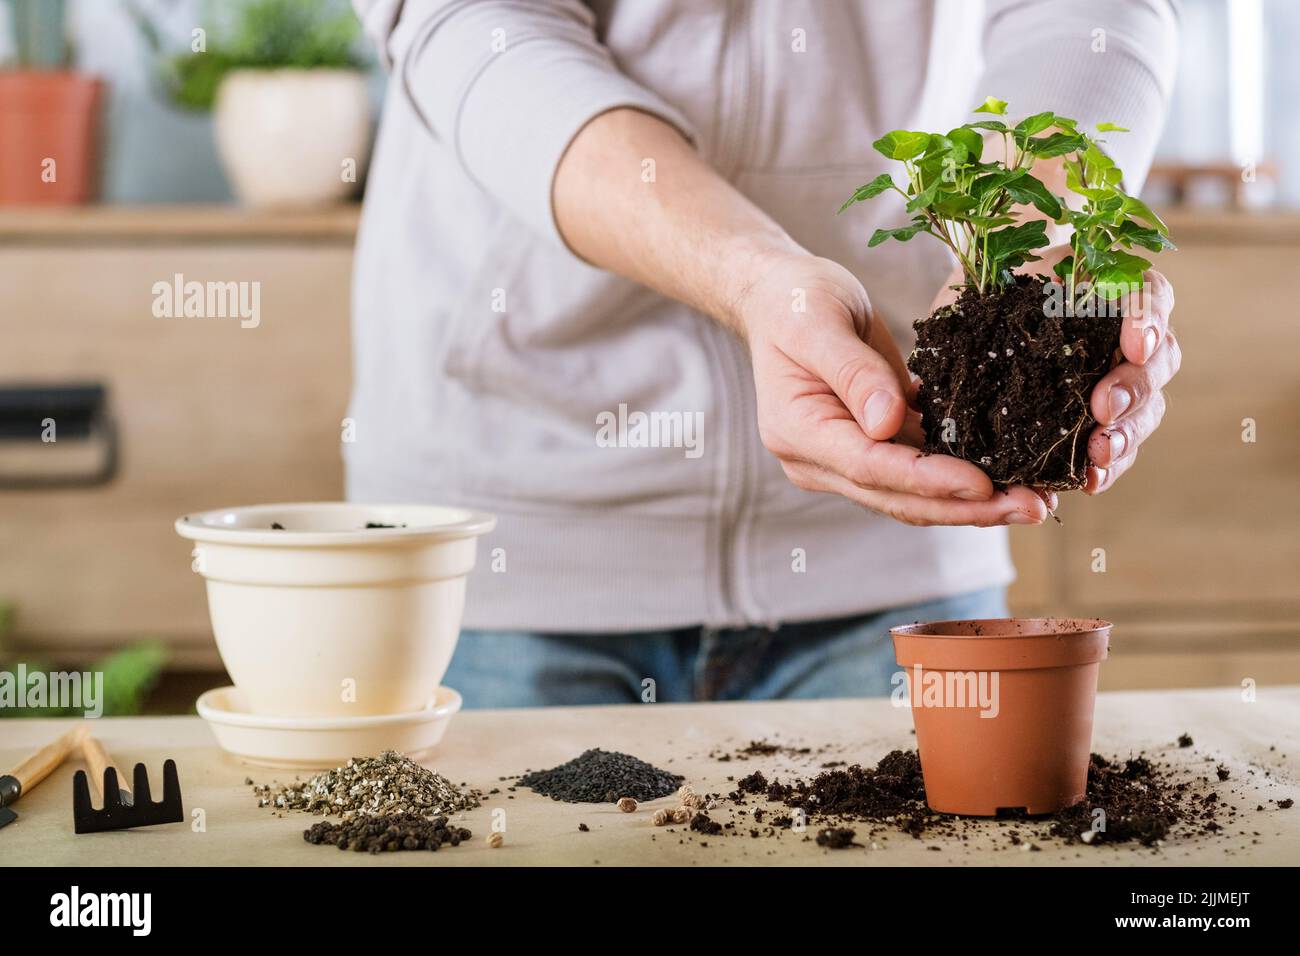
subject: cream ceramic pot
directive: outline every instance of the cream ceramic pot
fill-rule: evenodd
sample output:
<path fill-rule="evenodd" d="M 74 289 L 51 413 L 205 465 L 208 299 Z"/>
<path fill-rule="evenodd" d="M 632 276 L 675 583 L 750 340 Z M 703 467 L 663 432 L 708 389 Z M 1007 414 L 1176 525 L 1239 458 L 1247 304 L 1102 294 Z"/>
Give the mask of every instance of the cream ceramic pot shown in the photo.
<path fill-rule="evenodd" d="M 341 503 L 267 505 L 219 510 L 179 518 L 176 532 L 195 542 L 192 567 L 205 578 L 210 616 L 219 653 L 250 712 L 262 716 L 305 717 L 384 715 L 418 710 L 428 703 L 448 666 L 458 638 L 465 596 L 465 577 L 475 562 L 476 538 L 495 527 L 493 516 L 461 509 L 431 506 L 377 506 Z M 398 526 L 366 529 L 368 523 Z"/>
<path fill-rule="evenodd" d="M 253 206 L 308 206 L 340 201 L 354 194 L 368 159 L 371 109 L 365 74 L 356 71 L 323 69 L 236 70 L 222 80 L 215 103 L 215 135 L 224 168 L 240 201 Z"/>

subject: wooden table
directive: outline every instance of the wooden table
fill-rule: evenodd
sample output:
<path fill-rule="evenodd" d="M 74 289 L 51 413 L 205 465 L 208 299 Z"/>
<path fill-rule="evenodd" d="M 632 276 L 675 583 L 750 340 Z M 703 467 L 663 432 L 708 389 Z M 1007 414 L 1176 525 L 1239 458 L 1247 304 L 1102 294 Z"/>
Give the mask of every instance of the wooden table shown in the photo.
<path fill-rule="evenodd" d="M 560 804 L 521 789 L 511 795 L 497 778 L 564 762 L 589 747 L 623 750 L 684 775 L 699 792 L 731 791 L 729 779 L 760 769 L 769 776 L 810 775 L 826 760 L 873 762 L 891 749 L 912 747 L 910 714 L 885 700 L 674 705 L 466 712 L 457 716 L 439 753 L 428 763 L 458 782 L 502 791 L 462 820 L 476 834 L 469 844 L 436 852 L 361 854 L 305 844 L 301 831 L 320 817 L 261 809 L 245 780 L 270 781 L 277 772 L 242 765 L 218 749 L 206 725 L 196 717 L 102 719 L 93 729 L 124 767 L 143 759 L 158 780 L 165 756 L 177 759 L 187 813 L 200 811 L 204 826 L 177 824 L 128 832 L 73 835 L 70 782 L 81 761 L 72 759 L 15 805 L 20 818 L 0 832 L 0 859 L 7 865 L 308 865 L 680 864 L 1033 865 L 1300 864 L 1300 807 L 1280 810 L 1273 801 L 1300 797 L 1300 687 L 1260 687 L 1256 702 L 1246 703 L 1237 689 L 1102 694 L 1098 700 L 1094 750 L 1122 758 L 1142 750 L 1210 776 L 1218 763 L 1232 775 L 1213 789 L 1244 813 L 1219 837 L 1172 841 L 1161 849 L 1040 843 L 1041 852 L 1021 852 L 991 820 L 967 842 L 938 836 L 918 840 L 897 832 L 875 837 L 876 847 L 829 851 L 789 830 L 779 837 L 705 836 L 651 825 L 651 812 L 672 798 L 646 804 L 630 816 L 609 805 Z M 66 720 L 0 720 L 0 767 L 7 767 L 61 732 Z M 832 749 L 819 754 L 716 759 L 756 739 Z M 498 850 L 485 846 L 494 809 L 505 810 L 505 845 Z M 1181 750 L 1174 742 L 1183 731 L 1194 736 L 1195 746 Z"/>

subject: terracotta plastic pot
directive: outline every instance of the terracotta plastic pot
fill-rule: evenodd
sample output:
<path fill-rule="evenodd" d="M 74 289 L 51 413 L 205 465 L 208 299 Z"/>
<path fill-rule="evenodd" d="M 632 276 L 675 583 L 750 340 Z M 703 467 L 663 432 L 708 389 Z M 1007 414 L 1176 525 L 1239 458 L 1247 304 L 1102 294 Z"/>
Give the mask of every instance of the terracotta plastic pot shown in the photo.
<path fill-rule="evenodd" d="M 905 669 L 928 805 L 937 812 L 992 817 L 1001 810 L 1020 809 L 1032 814 L 1050 813 L 1078 803 L 1085 796 L 1099 664 L 1108 654 L 1111 624 L 1102 620 L 1056 619 L 997 619 L 923 623 L 891 629 L 898 664 Z"/>
<path fill-rule="evenodd" d="M 76 72 L 51 70 L 45 71 L 0 71 L 0 204 L 74 204 L 95 200 L 98 189 L 98 150 L 100 109 L 104 94 L 104 83 L 97 78 Z"/>

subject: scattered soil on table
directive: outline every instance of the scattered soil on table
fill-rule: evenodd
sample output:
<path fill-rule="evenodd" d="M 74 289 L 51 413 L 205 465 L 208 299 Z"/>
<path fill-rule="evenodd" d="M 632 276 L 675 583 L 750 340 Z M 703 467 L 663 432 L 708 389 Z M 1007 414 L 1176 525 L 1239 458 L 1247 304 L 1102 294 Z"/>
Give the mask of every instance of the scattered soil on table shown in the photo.
<path fill-rule="evenodd" d="M 980 466 L 999 487 L 1016 484 L 1066 491 L 1083 487 L 1086 481 L 1087 441 L 1096 422 L 1090 413 L 1089 397 L 1095 383 L 1111 368 L 1122 325 L 1121 315 L 1062 315 L 1046 306 L 1052 286 L 1038 277 L 1018 276 L 1015 284 L 984 295 L 965 287 L 956 302 L 915 323 L 917 341 L 907 367 L 921 379 L 918 396 L 927 453 L 952 455 Z"/>
<path fill-rule="evenodd" d="M 519 784 L 558 801 L 577 803 L 613 803 L 624 797 L 631 797 L 638 801 L 654 800 L 675 793 L 684 778 L 627 754 L 591 748 L 571 761 L 547 770 L 529 772 L 518 778 Z"/>
<path fill-rule="evenodd" d="M 840 827 L 824 828 L 817 833 L 816 844 L 832 849 L 843 849 L 853 846 L 861 846 L 854 840 L 856 833 L 853 829 Z"/>
<path fill-rule="evenodd" d="M 1133 844 L 1154 848 L 1169 840 L 1206 838 L 1223 834 L 1226 826 L 1239 822 L 1237 808 L 1222 801 L 1217 789 L 1226 768 L 1219 764 L 1208 774 L 1141 754 L 1121 760 L 1091 755 L 1085 801 L 1054 814 L 1034 817 L 1013 813 L 991 820 L 937 814 L 927 806 L 920 762 L 916 751 L 895 750 L 872 767 L 855 765 L 827 769 L 808 779 L 791 779 L 757 770 L 736 780 L 730 794 L 710 796 L 728 807 L 733 823 L 721 825 L 723 835 L 775 837 L 816 827 L 816 843 L 829 849 L 852 845 L 864 823 L 874 850 L 874 838 L 898 832 L 915 837 L 941 836 L 961 842 L 988 837 L 1029 852 L 1040 850 L 1039 843 L 1053 841 L 1069 845 Z M 1293 804 L 1289 798 L 1276 804 L 1285 809 Z"/>
<path fill-rule="evenodd" d="M 456 846 L 472 837 L 471 830 L 450 825 L 446 816 L 439 815 L 429 818 L 417 813 L 390 814 L 358 816 L 340 823 L 318 822 L 304 832 L 304 839 L 311 844 L 335 846 L 342 850 L 365 851 L 370 853 L 423 850 L 435 851 L 446 845 Z"/>
<path fill-rule="evenodd" d="M 746 745 L 732 749 L 724 747 L 711 750 L 708 757 L 718 762 L 726 762 L 779 756 L 793 760 L 808 761 L 832 752 L 836 749 L 828 744 L 816 746 L 806 745 L 799 743 L 782 743 L 766 739 L 750 740 Z"/>
<path fill-rule="evenodd" d="M 1177 738 L 1177 743 L 1180 748 L 1188 748 L 1194 745 L 1193 738 L 1188 733 L 1183 733 Z"/>

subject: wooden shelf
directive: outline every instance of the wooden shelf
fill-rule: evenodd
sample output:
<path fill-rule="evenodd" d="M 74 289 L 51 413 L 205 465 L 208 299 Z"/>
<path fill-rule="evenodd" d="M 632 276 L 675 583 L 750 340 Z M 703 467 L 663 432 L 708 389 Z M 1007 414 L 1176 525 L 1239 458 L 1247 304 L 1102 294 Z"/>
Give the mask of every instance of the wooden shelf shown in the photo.
<path fill-rule="evenodd" d="M 0 243 L 54 243 L 188 241 L 208 242 L 253 241 L 336 242 L 351 243 L 354 238 L 361 204 L 348 203 L 311 209 L 252 209 L 231 205 L 94 205 L 67 207 L 0 207 Z"/>

